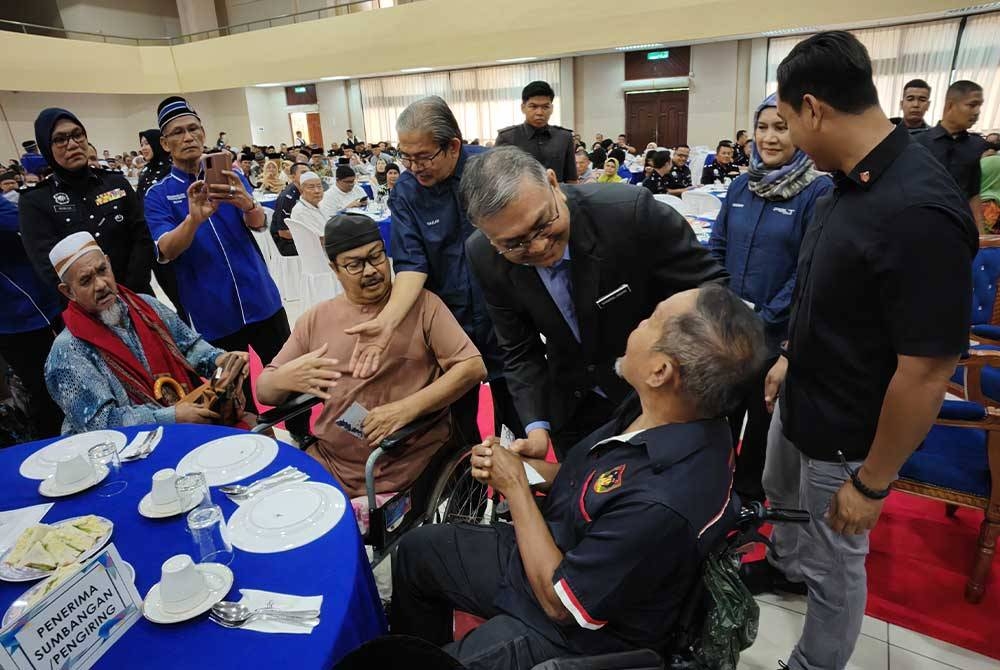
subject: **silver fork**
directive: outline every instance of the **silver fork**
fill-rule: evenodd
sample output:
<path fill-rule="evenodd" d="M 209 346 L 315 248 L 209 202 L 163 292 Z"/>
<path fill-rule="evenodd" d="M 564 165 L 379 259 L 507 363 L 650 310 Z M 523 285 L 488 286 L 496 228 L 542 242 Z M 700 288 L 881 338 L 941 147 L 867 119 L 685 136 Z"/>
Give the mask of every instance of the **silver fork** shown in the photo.
<path fill-rule="evenodd" d="M 301 472 L 287 474 L 279 479 L 274 480 L 262 485 L 253 487 L 248 491 L 241 494 L 226 494 L 230 499 L 237 502 L 243 502 L 251 499 L 256 496 L 279 486 L 289 484 L 303 482 L 309 480 L 309 475 Z"/>
<path fill-rule="evenodd" d="M 290 616 L 285 616 L 272 612 L 256 612 L 249 615 L 245 618 L 232 621 L 228 621 L 220 617 L 214 612 L 209 611 L 209 619 L 217 624 L 226 628 L 242 628 L 260 619 L 268 619 L 280 623 L 292 625 L 311 626 L 315 626 L 319 624 L 319 619 L 315 617 L 309 618 Z"/>
<path fill-rule="evenodd" d="M 269 476 L 257 480 L 249 484 L 245 485 L 234 484 L 219 486 L 219 491 L 227 495 L 237 496 L 241 496 L 253 489 L 265 486 L 276 481 L 280 481 L 286 477 L 300 471 L 293 466 L 289 466 Z"/>
<path fill-rule="evenodd" d="M 147 448 L 155 437 L 158 429 L 149 432 L 142 442 L 130 456 L 119 459 L 124 462 L 128 462 L 140 459 L 144 457 Z"/>

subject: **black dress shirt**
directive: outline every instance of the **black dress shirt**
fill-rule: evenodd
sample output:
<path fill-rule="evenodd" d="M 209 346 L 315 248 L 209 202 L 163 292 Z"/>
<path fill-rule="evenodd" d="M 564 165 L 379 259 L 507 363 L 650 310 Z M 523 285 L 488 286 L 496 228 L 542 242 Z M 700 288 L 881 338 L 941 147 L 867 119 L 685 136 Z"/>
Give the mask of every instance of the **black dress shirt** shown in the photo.
<path fill-rule="evenodd" d="M 665 177 L 666 186 L 667 190 L 672 190 L 683 189 L 692 186 L 692 175 L 690 169 L 687 165 L 679 166 L 673 165 L 670 171 Z"/>
<path fill-rule="evenodd" d="M 289 231 L 285 221 L 291 214 L 292 209 L 301 197 L 301 192 L 294 183 L 290 183 L 281 192 L 275 202 L 275 206 L 270 225 L 270 233 L 280 253 L 284 256 L 294 256 L 298 255 L 294 240 L 279 236 L 279 231 Z"/>
<path fill-rule="evenodd" d="M 953 136 L 940 124 L 913 139 L 928 148 L 933 155 L 946 169 L 952 176 L 967 199 L 971 198 L 979 194 L 981 186 L 981 167 L 980 162 L 982 154 L 989 147 L 982 136 L 962 131 Z"/>
<path fill-rule="evenodd" d="M 547 168 L 553 170 L 559 182 L 577 180 L 577 171 L 575 159 L 575 143 L 571 131 L 561 127 L 550 125 L 537 129 L 526 123 L 516 125 L 504 128 L 499 131 L 495 144 L 496 146 L 509 145 L 517 146 L 533 156 Z"/>

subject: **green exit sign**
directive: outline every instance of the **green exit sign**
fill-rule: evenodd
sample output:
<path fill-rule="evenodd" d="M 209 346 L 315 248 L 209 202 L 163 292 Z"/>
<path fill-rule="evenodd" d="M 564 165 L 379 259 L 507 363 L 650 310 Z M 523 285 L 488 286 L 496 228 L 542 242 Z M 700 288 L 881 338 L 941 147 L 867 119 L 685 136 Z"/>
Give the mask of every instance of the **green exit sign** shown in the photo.
<path fill-rule="evenodd" d="M 668 59 L 670 54 L 669 50 L 664 50 L 662 51 L 658 51 L 648 52 L 646 55 L 647 60 L 661 60 Z"/>
<path fill-rule="evenodd" d="M 294 87 L 294 92 L 297 93 L 306 93 L 307 91 L 307 87 L 305 86 L 298 86 Z"/>

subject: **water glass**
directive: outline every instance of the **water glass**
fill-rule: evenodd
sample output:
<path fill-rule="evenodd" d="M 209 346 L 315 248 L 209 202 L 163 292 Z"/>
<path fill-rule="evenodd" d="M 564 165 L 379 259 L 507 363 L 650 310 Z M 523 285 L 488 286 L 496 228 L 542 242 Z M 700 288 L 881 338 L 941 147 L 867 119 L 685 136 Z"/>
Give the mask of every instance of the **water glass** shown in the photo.
<path fill-rule="evenodd" d="M 205 507 L 197 507 L 187 515 L 187 525 L 195 545 L 199 563 L 217 563 L 228 565 L 233 559 L 233 549 L 228 537 L 228 529 L 221 508 L 215 504 Z"/>
<path fill-rule="evenodd" d="M 178 476 L 175 482 L 175 486 L 181 509 L 186 510 L 193 506 L 197 509 L 212 507 L 213 503 L 204 473 L 194 472 L 182 476 Z"/>
<path fill-rule="evenodd" d="M 88 448 L 89 459 L 96 472 L 103 468 L 108 468 L 108 475 L 97 489 L 97 495 L 101 497 L 110 497 L 119 494 L 128 486 L 122 475 L 121 462 L 119 456 L 117 445 L 111 442 L 102 442 Z"/>

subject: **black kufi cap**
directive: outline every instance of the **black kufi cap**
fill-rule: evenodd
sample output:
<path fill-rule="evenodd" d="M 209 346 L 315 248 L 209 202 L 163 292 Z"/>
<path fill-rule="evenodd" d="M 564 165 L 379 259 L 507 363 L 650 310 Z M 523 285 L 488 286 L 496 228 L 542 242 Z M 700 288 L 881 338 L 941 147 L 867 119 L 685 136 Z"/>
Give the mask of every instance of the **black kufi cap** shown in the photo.
<path fill-rule="evenodd" d="M 371 218 L 363 214 L 349 213 L 335 215 L 328 220 L 324 229 L 324 248 L 329 259 L 333 261 L 339 254 L 382 239 L 378 226 Z"/>
<path fill-rule="evenodd" d="M 163 100 L 159 105 L 157 111 L 158 123 L 161 133 L 168 123 L 174 119 L 181 116 L 190 115 L 196 117 L 200 122 L 200 118 L 190 105 L 187 100 L 179 96 L 172 96 Z"/>

